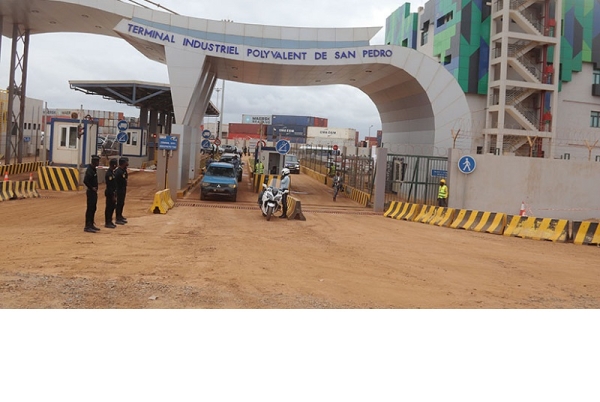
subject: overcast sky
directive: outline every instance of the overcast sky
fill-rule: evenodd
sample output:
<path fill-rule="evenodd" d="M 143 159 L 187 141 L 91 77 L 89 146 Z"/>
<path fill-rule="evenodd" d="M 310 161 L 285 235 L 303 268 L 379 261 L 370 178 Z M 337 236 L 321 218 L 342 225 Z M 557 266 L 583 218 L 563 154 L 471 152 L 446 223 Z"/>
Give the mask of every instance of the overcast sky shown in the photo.
<path fill-rule="evenodd" d="M 31 36 L 27 88 L 27 96 L 46 101 L 49 108 L 77 109 L 83 104 L 84 109 L 122 111 L 127 116 L 138 116 L 138 109 L 103 99 L 99 96 L 87 95 L 69 88 L 68 80 L 133 80 L 163 83 L 168 83 L 167 66 L 148 60 L 123 40 L 95 35 L 69 34 L 43 34 Z M 223 0 L 216 2 L 193 0 L 155 0 L 155 2 L 182 15 L 217 20 L 231 20 L 242 23 L 287 26 L 318 27 L 361 27 L 382 26 L 381 31 L 372 39 L 371 44 L 384 44 L 385 19 L 405 2 L 388 0 L 311 0 L 277 1 Z M 225 87 L 223 123 L 241 122 L 242 114 L 270 115 L 275 114 L 306 115 L 328 118 L 330 127 L 355 128 L 363 137 L 381 128 L 381 123 L 375 106 L 365 94 L 355 88 L 341 85 L 316 87 L 291 87 L 261 86 L 226 82 Z M 11 41 L 3 36 L 0 75 L 0 86 L 7 89 L 9 69 Z M 411 11 L 416 12 L 417 7 L 423 4 L 424 0 L 411 1 Z M 214 94 L 212 101 L 221 109 L 221 99 Z M 157 8 L 142 0 L 134 0 L 151 8 Z M 223 86 L 219 79 L 217 87 Z"/>

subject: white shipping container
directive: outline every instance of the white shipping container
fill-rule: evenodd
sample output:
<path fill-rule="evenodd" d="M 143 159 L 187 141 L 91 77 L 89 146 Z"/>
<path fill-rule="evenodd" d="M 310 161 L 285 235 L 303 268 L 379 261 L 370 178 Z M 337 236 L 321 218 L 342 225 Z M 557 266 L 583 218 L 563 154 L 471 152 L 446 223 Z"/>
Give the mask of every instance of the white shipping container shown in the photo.
<path fill-rule="evenodd" d="M 338 128 L 320 127 L 308 126 L 307 129 L 307 142 L 310 142 L 310 139 L 331 139 L 329 140 L 337 139 L 341 141 L 348 140 L 354 141 L 356 134 L 356 130 L 351 128 Z"/>

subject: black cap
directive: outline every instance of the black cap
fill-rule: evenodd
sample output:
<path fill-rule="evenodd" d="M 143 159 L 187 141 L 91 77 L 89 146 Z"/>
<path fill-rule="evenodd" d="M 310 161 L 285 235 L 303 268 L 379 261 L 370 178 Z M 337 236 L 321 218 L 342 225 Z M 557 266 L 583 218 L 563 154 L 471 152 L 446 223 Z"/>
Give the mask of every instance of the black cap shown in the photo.
<path fill-rule="evenodd" d="M 91 158 L 93 160 L 100 160 L 100 156 L 96 155 L 92 155 Z"/>
<path fill-rule="evenodd" d="M 125 163 L 128 162 L 128 158 L 124 157 L 121 157 L 118 162 L 120 166 L 121 165 Z"/>
<path fill-rule="evenodd" d="M 118 162 L 116 158 L 112 158 L 114 159 L 111 159 L 109 163 L 111 167 L 112 166 L 117 166 Z"/>

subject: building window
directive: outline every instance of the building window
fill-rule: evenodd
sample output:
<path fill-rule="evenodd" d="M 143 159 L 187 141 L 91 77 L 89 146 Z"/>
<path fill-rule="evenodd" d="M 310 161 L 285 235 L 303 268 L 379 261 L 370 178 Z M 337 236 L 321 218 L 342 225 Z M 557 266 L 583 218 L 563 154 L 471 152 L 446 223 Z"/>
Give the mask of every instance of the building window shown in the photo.
<path fill-rule="evenodd" d="M 600 112 L 598 111 L 592 111 L 591 114 L 591 127 L 599 128 L 600 126 Z"/>
<path fill-rule="evenodd" d="M 441 17 L 437 20 L 436 25 L 438 27 L 440 27 L 453 19 L 453 12 L 451 11 L 445 15 Z"/>
<path fill-rule="evenodd" d="M 404 39 L 401 44 L 402 47 L 408 47 L 408 39 Z"/>
<path fill-rule="evenodd" d="M 61 128 L 60 143 L 60 147 L 73 149 L 77 149 L 77 133 L 78 129 L 77 126 L 63 126 Z"/>
<path fill-rule="evenodd" d="M 600 70 L 594 70 L 593 73 L 593 84 L 600 84 Z"/>
<path fill-rule="evenodd" d="M 421 39 L 421 46 L 425 45 L 428 41 L 429 22 L 430 21 L 425 21 L 423 24 L 422 28 Z"/>
<path fill-rule="evenodd" d="M 447 65 L 451 63 L 452 56 L 451 55 L 447 55 L 446 57 L 445 55 L 444 61 L 444 65 Z"/>

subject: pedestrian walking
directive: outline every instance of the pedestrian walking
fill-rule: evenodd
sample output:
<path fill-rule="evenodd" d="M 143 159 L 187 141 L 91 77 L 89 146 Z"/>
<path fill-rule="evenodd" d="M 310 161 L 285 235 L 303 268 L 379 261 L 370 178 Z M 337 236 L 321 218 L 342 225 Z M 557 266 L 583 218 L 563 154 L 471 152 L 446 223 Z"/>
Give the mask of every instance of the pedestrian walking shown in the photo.
<path fill-rule="evenodd" d="M 100 157 L 94 154 L 91 158 L 91 162 L 88 166 L 84 178 L 84 184 L 86 187 L 86 198 L 87 202 L 85 218 L 85 223 L 84 232 L 95 233 L 101 230 L 97 227 L 96 227 L 94 222 L 98 196 L 97 192 L 98 188 L 97 167 L 100 161 Z"/>
<path fill-rule="evenodd" d="M 105 228 L 116 228 L 116 226 L 113 222 L 113 215 L 116 208 L 117 198 L 117 190 L 115 176 L 115 172 L 118 163 L 117 159 L 114 158 L 109 161 L 109 167 L 107 170 L 105 177 L 105 182 L 106 186 L 105 193 L 106 204 L 105 211 Z"/>
<path fill-rule="evenodd" d="M 128 175 L 127 168 L 129 164 L 128 162 L 128 158 L 123 157 L 118 160 L 119 165 L 115 172 L 116 192 L 117 196 L 116 209 L 116 224 L 123 225 L 127 223 L 127 219 L 123 215 L 123 211 L 125 203 L 127 188 Z"/>
<path fill-rule="evenodd" d="M 441 179 L 439 184 L 438 197 L 438 206 L 441 207 L 448 207 L 448 199 L 449 191 L 445 179 Z"/>

